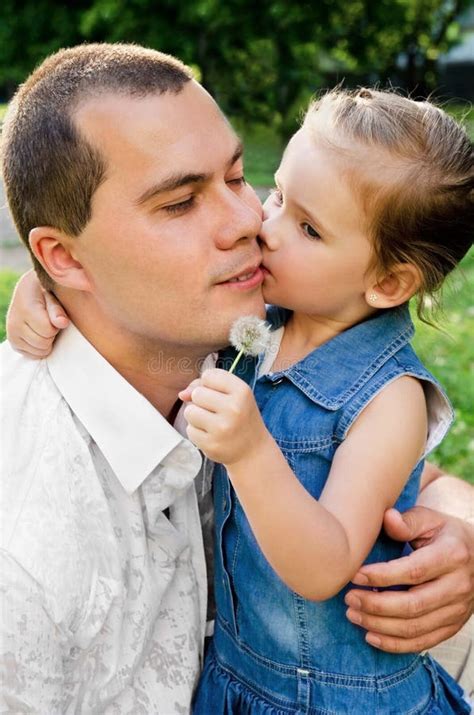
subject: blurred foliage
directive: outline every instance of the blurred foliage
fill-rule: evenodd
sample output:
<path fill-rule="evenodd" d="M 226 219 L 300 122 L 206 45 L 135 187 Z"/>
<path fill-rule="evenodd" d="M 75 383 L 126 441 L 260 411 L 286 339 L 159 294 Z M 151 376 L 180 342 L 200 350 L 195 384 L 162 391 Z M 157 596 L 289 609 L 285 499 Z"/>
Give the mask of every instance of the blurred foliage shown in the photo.
<path fill-rule="evenodd" d="M 436 87 L 435 61 L 438 55 L 458 40 L 459 33 L 458 14 L 474 4 L 473 0 L 321 0 L 317 3 L 298 0 L 226 0 L 161 0 L 158 4 L 147 0 L 71 0 L 67 5 L 46 0 L 3 0 L 0 7 L 0 93 L 8 100 L 17 85 L 40 60 L 60 47 L 87 41 L 118 41 L 135 42 L 175 54 L 196 68 L 198 76 L 228 114 L 241 116 L 248 122 L 272 122 L 282 137 L 293 132 L 297 110 L 316 89 L 333 84 L 345 77 L 349 83 L 381 81 L 382 85 L 391 81 L 419 94 L 425 94 Z M 404 69 L 397 61 L 402 51 L 405 58 Z"/>
<path fill-rule="evenodd" d="M 474 333 L 474 305 L 472 288 L 474 281 L 474 249 L 471 250 L 444 287 L 443 309 L 438 318 L 439 330 L 415 320 L 417 330 L 414 341 L 414 347 L 426 365 L 442 384 L 454 406 L 455 420 L 448 435 L 430 458 L 445 469 L 450 470 L 474 484 L 474 343 L 472 337 Z"/>
<path fill-rule="evenodd" d="M 5 323 L 7 310 L 13 291 L 15 285 L 19 277 L 18 273 L 8 269 L 0 270 L 0 342 L 5 339 Z"/>

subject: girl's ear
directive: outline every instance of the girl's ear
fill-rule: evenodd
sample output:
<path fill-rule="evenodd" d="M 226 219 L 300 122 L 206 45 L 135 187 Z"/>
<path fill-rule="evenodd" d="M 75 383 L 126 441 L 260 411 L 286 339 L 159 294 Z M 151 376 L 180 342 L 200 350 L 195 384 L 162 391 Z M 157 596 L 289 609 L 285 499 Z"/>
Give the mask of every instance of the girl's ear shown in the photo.
<path fill-rule="evenodd" d="M 412 297 L 420 287 L 422 282 L 421 274 L 419 270 L 415 265 L 407 263 L 401 263 L 395 265 L 387 275 L 377 282 L 370 285 L 366 290 L 365 295 L 365 299 L 368 305 L 373 308 L 393 308 L 404 303 Z"/>
<path fill-rule="evenodd" d="M 56 285 L 83 291 L 91 291 L 90 282 L 82 265 L 74 256 L 70 246 L 70 240 L 54 227 L 42 226 L 31 230 L 29 236 L 31 250 Z"/>

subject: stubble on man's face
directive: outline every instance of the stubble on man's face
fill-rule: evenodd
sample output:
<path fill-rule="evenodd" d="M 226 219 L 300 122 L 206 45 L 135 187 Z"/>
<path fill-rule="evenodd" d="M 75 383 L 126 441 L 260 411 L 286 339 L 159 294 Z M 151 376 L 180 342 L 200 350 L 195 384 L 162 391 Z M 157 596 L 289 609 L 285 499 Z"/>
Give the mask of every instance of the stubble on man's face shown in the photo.
<path fill-rule="evenodd" d="M 74 245 L 76 257 L 87 270 L 93 286 L 93 300 L 101 316 L 136 341 L 167 346 L 169 353 L 204 352 L 225 346 L 230 326 L 237 317 L 244 314 L 262 315 L 264 310 L 258 266 L 262 257 L 256 240 L 261 224 L 261 205 L 252 188 L 242 181 L 243 167 L 239 151 L 239 140 L 209 95 L 196 82 L 189 82 L 179 94 L 152 95 L 140 98 L 108 94 L 83 103 L 75 117 L 76 124 L 89 142 L 100 149 L 107 163 L 106 178 L 93 197 L 91 220 Z"/>

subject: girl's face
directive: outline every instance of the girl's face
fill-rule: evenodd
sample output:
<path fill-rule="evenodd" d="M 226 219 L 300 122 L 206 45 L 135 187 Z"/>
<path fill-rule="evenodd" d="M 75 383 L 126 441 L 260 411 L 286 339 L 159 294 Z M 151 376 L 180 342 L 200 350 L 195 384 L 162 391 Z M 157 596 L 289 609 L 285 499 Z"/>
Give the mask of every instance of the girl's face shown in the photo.
<path fill-rule="evenodd" d="M 261 234 L 265 278 L 263 288 L 265 301 L 288 308 L 296 312 L 343 322 L 353 322 L 361 319 L 370 311 L 364 295 L 370 286 L 370 276 L 367 271 L 372 255 L 372 250 L 368 235 L 367 220 L 358 194 L 353 190 L 348 172 L 352 165 L 347 158 L 317 142 L 303 127 L 291 139 L 275 176 L 276 188 L 264 204 L 264 221 Z"/>

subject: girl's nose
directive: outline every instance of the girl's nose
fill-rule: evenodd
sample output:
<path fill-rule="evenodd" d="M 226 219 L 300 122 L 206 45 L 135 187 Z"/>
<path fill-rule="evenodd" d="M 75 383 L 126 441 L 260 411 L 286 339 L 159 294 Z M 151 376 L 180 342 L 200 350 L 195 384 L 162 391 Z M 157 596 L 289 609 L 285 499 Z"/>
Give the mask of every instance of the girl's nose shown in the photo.
<path fill-rule="evenodd" d="M 264 209 L 264 218 L 260 232 L 259 237 L 262 243 L 270 250 L 275 250 L 279 247 L 278 228 L 278 221 L 275 215 L 271 217 Z"/>

